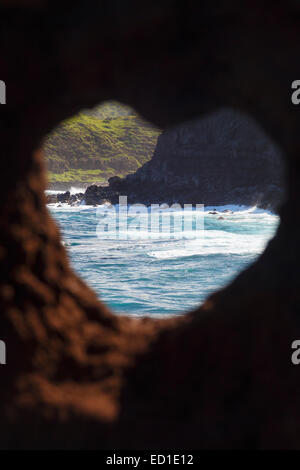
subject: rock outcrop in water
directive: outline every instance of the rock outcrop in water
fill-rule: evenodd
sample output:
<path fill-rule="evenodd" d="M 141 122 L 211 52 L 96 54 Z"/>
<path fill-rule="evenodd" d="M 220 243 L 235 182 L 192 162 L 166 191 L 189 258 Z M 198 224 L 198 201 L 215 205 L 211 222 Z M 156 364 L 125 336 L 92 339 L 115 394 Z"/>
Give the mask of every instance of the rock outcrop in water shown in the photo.
<path fill-rule="evenodd" d="M 267 2 L 230 0 L 222 3 L 208 1 L 172 2 L 111 1 L 107 3 L 86 1 L 58 2 L 16 0 L 1 2 L 1 79 L 7 80 L 7 104 L 0 107 L 1 169 L 0 204 L 0 338 L 7 344 L 7 365 L 0 365 L 0 448 L 83 448 L 130 449 L 300 448 L 299 367 L 291 363 L 292 341 L 300 338 L 299 239 L 300 178 L 299 151 L 300 111 L 291 102 L 291 81 L 300 77 L 300 64 L 297 60 L 300 26 L 299 5 L 294 1 Z M 42 156 L 38 149 L 42 139 L 55 125 L 87 106 L 93 106 L 110 97 L 129 103 L 159 127 L 177 124 L 222 107 L 234 107 L 252 115 L 283 150 L 288 167 L 287 201 L 279 210 L 281 222 L 277 234 L 257 261 L 193 312 L 173 319 L 140 319 L 114 315 L 72 270 L 57 227 L 45 206 L 46 179 Z"/>
<path fill-rule="evenodd" d="M 159 136 L 153 158 L 134 173 L 123 179 L 110 179 L 110 188 L 128 195 L 129 202 L 152 203 L 150 202 L 185 203 L 212 205 L 234 204 L 255 205 L 270 209 L 278 208 L 284 197 L 284 174 L 282 157 L 278 149 L 265 135 L 251 119 L 229 110 L 224 110 L 200 120 L 182 125 L 166 131 Z"/>
<path fill-rule="evenodd" d="M 138 197 L 150 200 L 153 196 L 161 201 L 187 203 L 203 203 L 207 205 L 238 204 L 252 205 L 257 204 L 263 207 L 277 208 L 283 199 L 284 187 L 283 162 L 279 151 L 251 119 L 230 111 L 224 110 L 200 120 L 179 126 L 165 132 L 159 137 L 153 158 L 142 167 L 135 174 L 127 176 L 128 186 L 132 191 L 136 191 Z"/>
<path fill-rule="evenodd" d="M 72 205 L 76 205 L 80 204 L 83 199 L 85 193 L 81 193 L 71 194 L 70 191 L 67 191 L 63 193 L 54 194 L 50 194 L 46 196 L 46 200 L 47 204 L 68 203 L 66 204 Z"/>

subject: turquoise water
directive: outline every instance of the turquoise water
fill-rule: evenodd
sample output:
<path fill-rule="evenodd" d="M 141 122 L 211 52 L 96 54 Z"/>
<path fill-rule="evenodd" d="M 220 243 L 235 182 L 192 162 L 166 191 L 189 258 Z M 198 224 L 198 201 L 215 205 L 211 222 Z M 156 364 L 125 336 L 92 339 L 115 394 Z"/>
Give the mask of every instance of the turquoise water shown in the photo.
<path fill-rule="evenodd" d="M 106 233 L 99 231 L 99 225 L 104 207 L 97 208 L 88 206 L 49 205 L 49 210 L 59 224 L 64 242 L 75 270 L 97 293 L 102 300 L 118 313 L 137 315 L 157 315 L 181 314 L 203 302 L 208 295 L 217 289 L 224 286 L 242 270 L 256 259 L 264 249 L 268 241 L 274 235 L 280 219 L 275 215 L 255 208 L 229 207 L 234 210 L 234 214 L 222 213 L 229 206 L 217 208 L 220 214 L 207 214 L 213 208 L 207 208 L 197 216 L 204 229 L 198 239 L 182 239 L 180 234 L 176 237 L 176 227 L 173 231 L 173 239 L 152 237 L 144 230 L 139 230 L 141 219 L 145 214 L 130 218 L 134 221 L 130 230 L 129 240 L 109 239 L 112 231 L 111 226 Z M 160 221 L 159 227 L 164 229 L 164 221 Z"/>

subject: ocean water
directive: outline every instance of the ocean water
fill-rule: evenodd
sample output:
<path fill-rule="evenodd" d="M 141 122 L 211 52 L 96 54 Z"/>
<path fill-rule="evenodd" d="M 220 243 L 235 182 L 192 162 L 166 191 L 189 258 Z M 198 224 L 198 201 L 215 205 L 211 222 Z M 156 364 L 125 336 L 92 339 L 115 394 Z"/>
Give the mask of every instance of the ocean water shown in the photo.
<path fill-rule="evenodd" d="M 61 230 L 63 241 L 75 270 L 97 293 L 102 300 L 117 313 L 121 314 L 159 316 L 182 314 L 204 302 L 209 294 L 224 286 L 258 257 L 274 234 L 279 222 L 279 217 L 262 209 L 231 206 L 215 207 L 205 207 L 203 211 L 192 211 L 185 213 L 187 230 L 183 232 L 181 224 L 169 223 L 178 215 L 180 221 L 182 213 L 168 210 L 160 211 L 157 218 L 151 222 L 151 233 L 147 229 L 149 221 L 149 213 L 131 214 L 117 225 L 117 230 L 113 222 L 118 207 L 99 206 L 98 208 L 84 205 L 72 207 L 66 204 L 58 205 L 50 204 L 49 210 L 59 225 Z M 208 214 L 212 209 L 217 209 L 218 214 Z M 225 213 L 226 208 L 234 213 Z"/>

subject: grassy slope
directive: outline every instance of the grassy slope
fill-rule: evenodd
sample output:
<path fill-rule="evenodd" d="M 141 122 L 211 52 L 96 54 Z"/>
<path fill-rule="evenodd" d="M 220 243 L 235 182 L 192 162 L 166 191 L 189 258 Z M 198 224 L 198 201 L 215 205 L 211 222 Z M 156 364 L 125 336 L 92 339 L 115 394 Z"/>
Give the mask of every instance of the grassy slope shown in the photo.
<path fill-rule="evenodd" d="M 136 115 L 128 108 L 115 103 L 108 103 L 93 110 L 84 112 L 62 123 L 47 139 L 44 146 L 49 172 L 49 179 L 51 183 L 60 182 L 101 182 L 114 175 L 124 176 L 129 173 L 134 171 L 152 157 L 158 136 L 160 132 Z"/>

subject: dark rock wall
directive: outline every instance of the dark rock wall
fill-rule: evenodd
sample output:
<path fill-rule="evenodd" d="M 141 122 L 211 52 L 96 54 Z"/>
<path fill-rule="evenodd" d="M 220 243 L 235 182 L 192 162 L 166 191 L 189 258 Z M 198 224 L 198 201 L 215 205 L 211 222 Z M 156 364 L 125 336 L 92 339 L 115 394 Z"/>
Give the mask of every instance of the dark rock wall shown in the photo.
<path fill-rule="evenodd" d="M 207 1 L 120 2 L 16 0 L 2 2 L 0 9 L 0 78 L 7 82 L 7 106 L 0 105 L 1 173 L 0 198 L 0 337 L 7 343 L 7 366 L 0 366 L 0 446 L 4 448 L 112 448 L 125 447 L 192 448 L 299 448 L 300 407 L 299 402 L 300 378 L 298 368 L 291 363 L 291 342 L 300 337 L 299 256 L 299 174 L 299 108 L 291 104 L 291 82 L 300 77 L 298 55 L 300 12 L 297 2 L 229 1 L 223 4 Z M 158 126 L 177 124 L 223 107 L 235 108 L 252 116 L 283 151 L 288 167 L 287 200 L 280 209 L 281 225 L 262 256 L 226 288 L 210 297 L 203 306 L 177 319 L 159 320 L 116 317 L 71 270 L 57 227 L 47 211 L 43 192 L 46 186 L 42 156 L 37 152 L 43 136 L 62 120 L 87 106 L 92 106 L 108 99 L 114 99 L 128 103 Z"/>
<path fill-rule="evenodd" d="M 282 157 L 278 148 L 266 137 L 262 131 L 251 119 L 230 110 L 222 110 L 200 120 L 181 125 L 166 131 L 159 136 L 153 158 L 142 167 L 134 174 L 127 177 L 123 185 L 129 195 L 129 199 L 139 202 L 158 200 L 165 202 L 196 203 L 208 205 L 239 204 L 251 205 L 256 204 L 262 207 L 276 209 L 284 199 L 285 178 Z"/>

